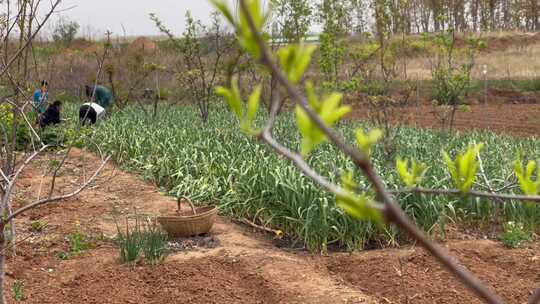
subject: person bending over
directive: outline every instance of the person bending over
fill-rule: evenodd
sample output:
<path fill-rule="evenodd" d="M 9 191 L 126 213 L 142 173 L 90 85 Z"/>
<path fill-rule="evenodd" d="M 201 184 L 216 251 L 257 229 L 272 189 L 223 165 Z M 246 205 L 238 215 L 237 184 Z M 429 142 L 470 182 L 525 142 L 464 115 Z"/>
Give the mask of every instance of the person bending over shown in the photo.
<path fill-rule="evenodd" d="M 56 100 L 53 104 L 49 105 L 46 110 L 41 116 L 40 121 L 40 126 L 43 128 L 50 125 L 55 125 L 60 123 L 61 122 L 61 118 L 62 102 L 58 100 Z"/>
<path fill-rule="evenodd" d="M 95 86 L 95 87 L 86 85 L 85 87 L 85 91 L 86 95 L 90 102 L 94 102 L 101 106 L 103 108 L 107 108 L 111 106 L 112 102 L 113 96 L 111 91 L 105 87 L 100 85 Z M 94 97 L 92 100 L 92 96 Z"/>
<path fill-rule="evenodd" d="M 79 110 L 79 122 L 83 125 L 93 125 L 105 115 L 105 110 L 103 107 L 96 103 L 90 102 L 91 103 L 86 103 L 81 106 Z"/>

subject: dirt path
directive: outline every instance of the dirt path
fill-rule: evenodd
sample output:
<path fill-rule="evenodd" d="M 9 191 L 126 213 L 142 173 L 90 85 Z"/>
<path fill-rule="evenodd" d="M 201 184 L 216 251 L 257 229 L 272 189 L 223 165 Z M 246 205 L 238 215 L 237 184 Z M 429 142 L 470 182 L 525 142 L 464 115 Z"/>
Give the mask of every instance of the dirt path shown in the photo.
<path fill-rule="evenodd" d="M 327 257 L 312 256 L 306 253 L 289 252 L 276 248 L 268 237 L 221 217 L 211 233 L 219 244 L 214 248 L 202 248 L 170 255 L 158 266 L 137 265 L 131 268 L 118 262 L 118 250 L 108 239 L 117 232 L 113 214 L 123 217 L 137 207 L 137 212 L 156 215 L 171 211 L 176 205 L 172 199 L 159 194 L 154 187 L 110 165 L 96 183 L 79 197 L 34 211 L 17 221 L 19 236 L 18 256 L 8 261 L 8 283 L 10 288 L 15 279 L 24 282 L 24 303 L 290 303 L 480 303 L 466 289 L 420 249 L 400 249 L 378 250 L 352 254 L 333 254 Z M 538 243 L 519 250 L 506 250 L 496 243 L 488 241 L 451 241 L 446 246 L 468 267 L 505 296 L 509 303 L 522 303 L 532 288 L 540 283 L 540 260 Z M 59 191 L 68 192 L 83 171 L 89 174 L 96 157 L 75 150 L 58 180 Z M 40 178 L 50 159 L 43 159 L 40 166 L 32 167 L 19 182 L 16 195 L 16 203 L 22 203 L 35 197 L 41 186 L 43 196 L 49 180 Z M 73 233 L 76 226 L 84 234 L 94 236 L 96 248 L 64 260 L 59 258 L 59 253 L 70 251 L 66 236 Z M 32 231 L 31 226 L 36 221 L 47 225 L 41 232 Z"/>
<path fill-rule="evenodd" d="M 116 234 L 116 225 L 112 214 L 122 217 L 133 212 L 156 215 L 172 211 L 175 207 L 175 201 L 158 193 L 154 187 L 109 165 L 95 184 L 76 199 L 48 206 L 32 212 L 17 222 L 20 238 L 27 240 L 19 246 L 19 256 L 8 264 L 10 278 L 25 281 L 26 303 L 273 303 L 375 303 L 372 299 L 360 291 L 334 278 L 324 264 L 318 265 L 311 255 L 289 253 L 276 248 L 267 237 L 232 223 L 228 219 L 220 218 L 211 233 L 220 243 L 216 248 L 183 252 L 170 255 L 163 264 L 155 267 L 141 265 L 131 268 L 118 263 L 118 250 L 108 242 L 97 242 L 97 248 L 65 261 L 59 260 L 54 253 L 69 250 L 65 238 L 79 225 L 85 233 L 109 238 Z M 71 184 L 75 184 L 77 174 L 91 171 L 91 164 L 97 162 L 96 157 L 75 151 L 57 181 L 59 190 L 67 192 Z M 44 168 L 32 168 L 21 180 L 16 200 L 21 202 L 48 188 L 49 182 L 47 178 L 42 181 L 41 177 Z M 29 233 L 29 226 L 36 221 L 48 224 L 43 233 Z M 77 166 L 81 161 L 85 166 Z"/>

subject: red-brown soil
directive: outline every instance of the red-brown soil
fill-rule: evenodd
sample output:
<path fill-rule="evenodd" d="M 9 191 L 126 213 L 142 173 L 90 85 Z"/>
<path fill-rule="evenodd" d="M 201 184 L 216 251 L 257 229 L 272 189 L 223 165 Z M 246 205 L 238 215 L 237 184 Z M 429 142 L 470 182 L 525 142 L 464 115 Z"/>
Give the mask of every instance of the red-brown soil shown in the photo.
<path fill-rule="evenodd" d="M 490 98 L 488 103 L 471 102 L 467 111 L 457 111 L 454 125 L 455 129 L 464 131 L 474 129 L 490 130 L 499 133 L 523 136 L 540 136 L 540 95 L 536 94 L 523 94 L 515 92 L 491 90 L 489 94 Z M 441 121 L 436 114 L 436 108 L 432 105 L 424 101 L 418 106 L 408 106 L 399 110 L 406 113 L 401 121 L 411 125 L 426 128 L 441 128 Z M 354 109 L 348 118 L 357 119 L 366 119 L 368 116 L 368 108 L 358 104 L 353 104 Z"/>
<path fill-rule="evenodd" d="M 355 287 L 388 303 L 483 303 L 440 266 L 434 259 L 419 248 L 413 248 L 408 250 L 379 250 L 351 256 L 334 257 L 327 259 L 328 266 L 334 275 L 341 277 L 350 285 Z M 526 303 L 530 295 L 528 291 L 540 287 L 540 253 L 538 243 L 522 249 L 505 249 L 501 244 L 486 240 L 450 242 L 444 246 L 467 268 L 478 275 L 480 279 L 496 290 L 504 299 L 505 303 Z"/>
<path fill-rule="evenodd" d="M 155 188 L 109 164 L 98 181 L 78 197 L 38 209 L 17 220 L 18 238 L 17 256 L 8 260 L 8 280 L 6 288 L 10 290 L 15 279 L 24 282 L 24 303 L 315 303 L 475 303 L 479 302 L 467 290 L 419 248 L 378 250 L 350 254 L 336 253 L 323 257 L 315 256 L 302 252 L 289 252 L 276 248 L 269 237 L 233 223 L 225 218 L 219 219 L 211 233 L 219 242 L 216 248 L 206 248 L 170 254 L 161 265 L 152 266 L 141 263 L 131 267 L 119 263 L 118 250 L 109 239 L 116 231 L 113 213 L 121 218 L 136 208 L 138 213 L 157 215 L 169 212 L 176 207 L 174 200 L 160 195 Z M 523 303 L 535 285 L 540 285 L 540 271 L 539 244 L 535 243 L 524 249 L 509 250 L 492 241 L 463 241 L 453 240 L 444 245 L 468 267 L 504 296 L 511 303 Z M 50 158 L 49 154 L 28 170 L 18 184 L 16 199 L 18 205 L 36 198 L 41 184 L 41 198 L 46 194 L 51 177 L 42 175 Z M 82 173 L 91 174 L 91 168 L 97 161 L 95 156 L 75 150 L 57 180 L 58 192 L 69 192 L 81 178 Z M 78 222 L 82 233 L 93 237 L 96 248 L 85 251 L 66 260 L 57 259 L 57 252 L 70 250 L 66 239 Z M 42 232 L 30 232 L 30 223 L 37 220 L 47 225 Z M 15 303 L 10 294 L 9 303 Z M 399 267 L 400 256 L 403 267 Z"/>

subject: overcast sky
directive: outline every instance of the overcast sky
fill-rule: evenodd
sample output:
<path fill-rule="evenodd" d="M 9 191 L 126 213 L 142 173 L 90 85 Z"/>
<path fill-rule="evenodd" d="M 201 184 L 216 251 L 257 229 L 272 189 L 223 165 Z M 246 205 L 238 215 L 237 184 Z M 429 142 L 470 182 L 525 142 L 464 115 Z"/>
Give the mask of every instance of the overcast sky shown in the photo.
<path fill-rule="evenodd" d="M 61 9 L 69 9 L 58 14 L 77 21 L 81 26 L 81 34 L 86 35 L 90 34 L 95 35 L 101 35 L 105 30 L 109 29 L 116 35 L 124 35 L 122 27 L 123 25 L 128 36 L 149 35 L 154 35 L 159 34 L 153 23 L 149 18 L 149 13 L 155 13 L 165 24 L 177 34 L 181 34 L 184 27 L 185 13 L 188 9 L 192 12 L 193 16 L 208 23 L 209 18 L 212 8 L 208 0 L 62 0 Z"/>

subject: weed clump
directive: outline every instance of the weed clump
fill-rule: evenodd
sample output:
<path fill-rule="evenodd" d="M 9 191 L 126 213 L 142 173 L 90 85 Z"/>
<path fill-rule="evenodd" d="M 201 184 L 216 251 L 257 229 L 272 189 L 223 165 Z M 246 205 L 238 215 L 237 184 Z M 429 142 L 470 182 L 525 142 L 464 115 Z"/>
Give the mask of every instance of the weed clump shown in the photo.
<path fill-rule="evenodd" d="M 522 244 L 530 239 L 530 235 L 524 228 L 523 223 L 513 222 L 508 222 L 503 224 L 504 231 L 500 237 L 500 239 L 505 246 L 509 248 L 519 248 Z"/>
<path fill-rule="evenodd" d="M 124 263 L 131 265 L 137 263 L 143 257 L 148 262 L 153 265 L 155 265 L 162 261 L 166 255 L 167 236 L 156 222 L 147 218 L 143 222 L 136 214 L 134 227 L 130 228 L 128 219 L 126 219 L 126 226 L 124 231 L 117 225 L 118 234 L 116 240 L 116 242 L 120 249 L 120 260 Z"/>

